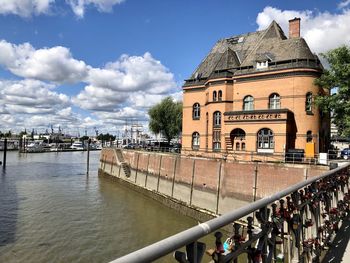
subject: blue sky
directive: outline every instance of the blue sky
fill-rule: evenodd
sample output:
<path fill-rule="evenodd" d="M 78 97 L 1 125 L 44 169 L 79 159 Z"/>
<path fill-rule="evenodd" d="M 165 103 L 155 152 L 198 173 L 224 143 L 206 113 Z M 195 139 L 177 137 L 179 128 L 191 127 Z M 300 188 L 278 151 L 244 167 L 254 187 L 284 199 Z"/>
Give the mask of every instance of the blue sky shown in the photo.
<path fill-rule="evenodd" d="M 169 95 L 181 101 L 181 84 L 195 69 L 218 39 L 238 34 L 265 29 L 273 19 L 277 21 L 288 35 L 288 19 L 301 16 L 301 34 L 307 41 L 314 52 L 319 53 L 350 42 L 350 1 L 248 1 L 210 0 L 197 1 L 171 0 L 25 0 L 0 0 L 0 131 L 7 130 L 17 131 L 34 128 L 42 132 L 51 125 L 60 126 L 67 132 L 74 133 L 78 130 L 87 129 L 89 134 L 93 134 L 93 127 L 97 127 L 100 131 L 114 133 L 124 127 L 125 120 L 138 122 L 147 127 L 147 109 Z"/>

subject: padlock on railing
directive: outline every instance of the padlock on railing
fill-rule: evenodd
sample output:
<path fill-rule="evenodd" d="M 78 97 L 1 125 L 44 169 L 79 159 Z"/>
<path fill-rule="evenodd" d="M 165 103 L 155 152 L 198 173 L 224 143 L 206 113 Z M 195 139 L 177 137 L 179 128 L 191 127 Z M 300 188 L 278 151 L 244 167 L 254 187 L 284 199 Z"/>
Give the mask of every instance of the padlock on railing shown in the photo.
<path fill-rule="evenodd" d="M 313 226 L 313 223 L 312 219 L 306 219 L 305 222 L 304 227 L 307 228 Z"/>

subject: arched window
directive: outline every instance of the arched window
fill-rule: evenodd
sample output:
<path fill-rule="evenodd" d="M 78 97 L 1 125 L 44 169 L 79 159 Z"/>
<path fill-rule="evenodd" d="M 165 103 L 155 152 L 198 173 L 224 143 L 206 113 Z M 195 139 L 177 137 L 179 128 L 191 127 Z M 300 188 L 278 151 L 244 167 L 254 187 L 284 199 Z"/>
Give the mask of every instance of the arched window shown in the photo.
<path fill-rule="evenodd" d="M 213 101 L 216 101 L 217 99 L 217 93 L 215 90 L 213 93 Z"/>
<path fill-rule="evenodd" d="M 274 93 L 269 96 L 269 109 L 280 109 L 280 98 L 279 94 L 275 93 Z"/>
<path fill-rule="evenodd" d="M 240 149 L 240 143 L 238 142 L 236 142 L 236 151 L 239 151 Z"/>
<path fill-rule="evenodd" d="M 194 132 L 192 135 L 192 149 L 195 150 L 199 150 L 200 142 L 200 136 L 198 132 Z"/>
<path fill-rule="evenodd" d="M 232 130 L 230 134 L 231 139 L 237 139 L 244 140 L 246 135 L 245 131 L 243 129 L 237 128 L 233 130 Z"/>
<path fill-rule="evenodd" d="M 246 134 L 244 130 L 240 128 L 235 128 L 237 129 L 232 130 L 230 134 L 230 137 L 232 148 L 236 147 L 234 148 L 239 151 L 241 149 L 243 152 L 245 149 L 245 143 L 243 142 L 241 142 L 245 140 L 245 138 Z"/>
<path fill-rule="evenodd" d="M 213 126 L 216 127 L 221 127 L 221 112 L 217 111 L 215 113 L 214 111 L 213 118 Z"/>
<path fill-rule="evenodd" d="M 309 113 L 312 113 L 312 93 L 310 92 L 309 91 L 306 95 L 305 107 L 305 111 Z"/>
<path fill-rule="evenodd" d="M 249 95 L 245 97 L 243 101 L 243 110 L 254 110 L 254 98 L 251 96 Z"/>
<path fill-rule="evenodd" d="M 222 101 L 222 92 L 220 89 L 218 92 L 218 101 Z"/>
<path fill-rule="evenodd" d="M 195 103 L 193 106 L 193 113 L 192 111 L 193 115 L 193 119 L 196 120 L 200 119 L 200 105 L 199 103 Z"/>
<path fill-rule="evenodd" d="M 274 136 L 272 130 L 268 129 L 269 128 L 266 128 L 259 130 L 257 135 L 258 139 L 257 137 L 258 150 L 261 149 L 274 149 Z"/>
<path fill-rule="evenodd" d="M 308 132 L 307 130 L 306 138 L 306 142 L 312 142 L 313 140 L 312 133 L 313 132 L 309 130 Z"/>

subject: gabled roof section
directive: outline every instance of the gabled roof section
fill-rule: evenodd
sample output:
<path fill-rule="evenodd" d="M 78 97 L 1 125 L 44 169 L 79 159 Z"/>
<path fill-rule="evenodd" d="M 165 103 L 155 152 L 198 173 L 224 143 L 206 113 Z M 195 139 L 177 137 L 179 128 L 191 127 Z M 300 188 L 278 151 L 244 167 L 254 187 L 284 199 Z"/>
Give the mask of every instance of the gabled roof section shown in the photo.
<path fill-rule="evenodd" d="M 232 50 L 227 46 L 226 51 L 222 54 L 220 59 L 215 68 L 214 71 L 219 71 L 231 68 L 239 67 L 240 65 L 240 60 L 235 52 Z"/>
<path fill-rule="evenodd" d="M 277 24 L 275 20 L 273 20 L 269 27 L 266 29 L 264 34 L 262 38 L 265 39 L 271 38 L 276 39 L 287 39 L 287 38 L 284 33 L 280 26 Z"/>
<path fill-rule="evenodd" d="M 241 70 L 245 68 L 251 68 L 250 72 L 256 68 L 256 61 L 267 61 L 279 64 L 284 61 L 287 63 L 292 60 L 315 60 L 313 68 L 322 69 L 322 66 L 319 62 L 317 56 L 313 54 L 303 38 L 296 38 L 288 39 L 279 25 L 273 20 L 268 28 L 264 30 L 235 36 L 219 40 L 193 73 L 190 79 L 185 82 L 190 85 L 195 84 L 194 82 L 203 81 L 213 78 L 218 77 L 217 73 L 226 71 L 229 75 L 238 74 L 237 70 Z M 284 68 L 292 67 L 285 64 Z"/>

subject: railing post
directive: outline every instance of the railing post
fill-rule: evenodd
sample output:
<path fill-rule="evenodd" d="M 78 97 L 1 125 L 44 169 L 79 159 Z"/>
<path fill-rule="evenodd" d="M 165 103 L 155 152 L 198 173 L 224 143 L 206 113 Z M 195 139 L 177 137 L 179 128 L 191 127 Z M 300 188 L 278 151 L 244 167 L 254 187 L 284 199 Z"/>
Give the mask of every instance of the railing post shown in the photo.
<path fill-rule="evenodd" d="M 135 176 L 135 185 L 137 182 L 137 177 L 138 173 L 139 161 L 140 153 L 137 153 L 137 162 Z"/>
<path fill-rule="evenodd" d="M 161 169 L 162 161 L 162 155 L 160 155 L 160 159 L 159 168 L 158 175 L 157 188 L 157 192 L 159 192 L 160 178 Z"/>
<path fill-rule="evenodd" d="M 110 169 L 110 174 L 113 175 L 112 168 L 113 170 L 114 161 L 115 157 L 113 155 L 112 160 L 112 161 Z"/>
<path fill-rule="evenodd" d="M 88 139 L 87 150 L 87 169 L 86 167 L 87 171 L 86 174 L 88 177 L 89 173 L 89 168 L 90 154 L 90 147 L 91 139 Z"/>
<path fill-rule="evenodd" d="M 221 189 L 220 187 L 221 183 L 222 167 L 222 159 L 220 162 L 219 169 L 218 180 L 217 189 L 216 204 L 216 214 L 218 214 L 219 208 L 220 191 Z"/>
<path fill-rule="evenodd" d="M 6 167 L 7 148 L 7 138 L 4 139 L 4 143 L 3 158 L 3 169 L 7 168 Z"/>
<path fill-rule="evenodd" d="M 173 197 L 174 192 L 175 176 L 176 174 L 177 160 L 179 158 L 177 155 L 175 158 L 174 165 L 174 169 L 172 181 L 172 184 L 171 197 Z"/>
<path fill-rule="evenodd" d="M 149 164 L 150 158 L 150 154 L 149 152 L 148 157 L 147 165 L 146 172 L 145 183 L 145 187 L 147 187 L 147 182 L 149 171 Z"/>
<path fill-rule="evenodd" d="M 192 175 L 191 184 L 190 199 L 190 205 L 192 205 L 193 190 L 194 184 L 195 167 L 195 158 L 193 161 Z"/>

